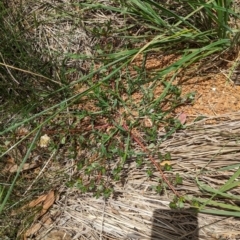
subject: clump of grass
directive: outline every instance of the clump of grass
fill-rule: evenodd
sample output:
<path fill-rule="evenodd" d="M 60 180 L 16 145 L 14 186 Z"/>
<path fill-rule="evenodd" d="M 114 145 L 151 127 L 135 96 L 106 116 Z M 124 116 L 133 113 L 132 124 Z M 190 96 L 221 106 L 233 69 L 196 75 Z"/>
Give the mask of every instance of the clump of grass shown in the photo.
<path fill-rule="evenodd" d="M 1 46 L 0 53 L 0 73 L 1 81 L 0 85 L 1 91 L 1 121 L 6 122 L 9 117 L 4 114 L 6 110 L 10 113 L 16 113 L 27 114 L 31 112 L 41 111 L 43 103 L 41 104 L 44 98 L 52 94 L 59 86 L 60 82 L 52 80 L 52 76 L 51 72 L 54 66 L 51 62 L 46 62 L 42 61 L 39 54 L 35 50 L 31 48 L 31 42 L 24 38 L 24 33 L 18 29 L 18 22 L 9 22 L 9 17 L 10 11 L 5 7 L 4 3 L 0 3 L 0 8 L 1 38 L 0 42 Z"/>

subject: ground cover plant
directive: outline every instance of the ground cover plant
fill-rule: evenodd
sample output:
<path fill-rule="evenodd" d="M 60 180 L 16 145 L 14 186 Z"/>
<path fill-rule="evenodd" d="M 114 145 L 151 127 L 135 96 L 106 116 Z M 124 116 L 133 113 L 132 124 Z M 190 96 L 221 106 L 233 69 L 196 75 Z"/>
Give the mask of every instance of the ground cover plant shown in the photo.
<path fill-rule="evenodd" d="M 1 229 L 2 235 L 13 239 L 25 232 L 35 218 L 39 209 L 34 209 L 30 215 L 21 209 L 36 196 L 53 189 L 57 191 L 63 185 L 79 189 L 82 193 L 92 192 L 95 197 L 108 197 L 115 194 L 114 183 L 123 181 L 127 174 L 127 165 L 134 161 L 138 169 L 144 168 L 149 180 L 157 169 L 160 180 L 153 187 L 158 194 L 162 194 L 166 189 L 172 193 L 171 207 L 176 208 L 189 204 L 202 212 L 232 216 L 238 216 L 238 206 L 224 202 L 224 199 L 239 200 L 235 195 L 226 192 L 238 186 L 238 170 L 218 189 L 210 188 L 195 178 L 196 185 L 208 193 L 208 197 L 181 196 L 176 189 L 179 185 L 184 184 L 182 175 L 173 171 L 171 165 L 171 151 L 160 152 L 161 145 L 177 131 L 185 128 L 185 114 L 176 116 L 175 109 L 181 105 L 190 104 L 194 101 L 195 92 L 182 96 L 181 87 L 175 84 L 176 79 L 183 77 L 186 72 L 194 72 L 203 73 L 210 70 L 214 71 L 225 65 L 226 61 L 237 58 L 239 35 L 237 27 L 238 21 L 237 7 L 233 1 L 167 1 L 163 5 L 162 1 L 139 0 L 117 1 L 64 1 L 56 3 L 40 2 L 9 1 L 1 4 L 1 33 L 2 33 L 0 58 L 1 94 L 1 168 L 0 209 L 2 222 L 7 218 L 7 223 Z M 9 231 L 12 220 L 6 217 L 10 211 L 15 220 L 14 225 L 19 226 L 14 233 Z M 161 65 L 148 64 L 150 59 L 162 58 Z M 230 82 L 235 65 L 227 75 Z M 165 174 L 172 174 L 170 180 Z M 17 219 L 16 214 L 22 216 Z"/>

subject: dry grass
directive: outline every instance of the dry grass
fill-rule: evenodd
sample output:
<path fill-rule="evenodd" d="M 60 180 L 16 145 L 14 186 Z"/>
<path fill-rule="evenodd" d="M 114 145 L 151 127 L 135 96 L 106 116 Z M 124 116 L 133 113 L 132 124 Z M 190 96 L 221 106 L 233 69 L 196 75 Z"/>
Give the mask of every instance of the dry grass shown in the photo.
<path fill-rule="evenodd" d="M 106 28 L 106 25 L 110 20 L 115 29 L 121 29 L 125 23 L 123 16 L 118 15 L 110 11 L 95 10 L 88 7 L 83 7 L 79 5 L 85 1 L 79 2 L 74 0 L 52 1 L 45 0 L 43 1 L 25 1 L 11 0 L 6 3 L 11 11 L 7 20 L 11 23 L 17 22 L 16 28 L 25 34 L 24 36 L 28 41 L 33 43 L 32 47 L 36 52 L 40 53 L 43 61 L 46 62 L 50 61 L 55 64 L 56 69 L 54 78 L 60 78 L 59 71 L 63 65 L 66 69 L 71 70 L 71 74 L 65 74 L 68 82 L 71 80 L 77 80 L 83 74 L 88 72 L 92 62 L 92 56 L 96 57 L 96 46 L 103 43 L 107 38 L 99 33 L 103 28 Z M 98 1 L 98 3 L 108 6 L 112 5 L 111 1 Z M 111 44 L 113 44 L 117 33 L 111 34 L 109 36 L 112 40 Z M 118 47 L 122 44 L 118 42 Z"/>
<path fill-rule="evenodd" d="M 238 219 L 227 217 L 200 214 L 196 215 L 193 211 L 187 210 L 188 206 L 186 203 L 185 210 L 174 211 L 169 208 L 169 204 L 174 195 L 167 189 L 160 195 L 153 191 L 152 186 L 158 185 L 159 181 L 159 172 L 154 172 L 153 177 L 149 178 L 146 174 L 146 167 L 142 169 L 137 168 L 135 162 L 131 161 L 124 171 L 122 181 L 115 183 L 115 193 L 107 200 L 94 198 L 91 194 L 82 194 L 76 189 L 67 189 L 62 193 L 60 198 L 54 205 L 48 216 L 58 215 L 50 225 L 43 226 L 36 237 L 30 237 L 27 239 L 46 239 L 49 232 L 59 230 L 66 232 L 74 239 L 184 239 L 238 239 L 240 232 L 240 225 Z M 226 182 L 239 165 L 239 145 L 237 132 L 239 132 L 240 124 L 240 112 L 234 114 L 215 117 L 219 122 L 218 124 L 206 124 L 215 119 L 205 119 L 200 122 L 187 127 L 187 129 L 178 132 L 171 138 L 162 143 L 157 149 L 163 153 L 170 152 L 172 158 L 171 163 L 173 171 L 165 173 L 170 180 L 178 173 L 183 177 L 183 184 L 176 187 L 176 190 L 183 196 L 210 196 L 207 192 L 203 193 L 196 184 L 196 177 L 213 187 L 218 188 Z M 229 170 L 220 170 L 221 168 L 228 167 L 237 163 L 236 167 Z M 232 193 L 238 194 L 240 188 L 235 188 Z M 196 238 L 198 232 L 200 238 Z M 158 136 L 161 137 L 161 131 Z M 154 236 L 158 233 L 158 237 Z"/>

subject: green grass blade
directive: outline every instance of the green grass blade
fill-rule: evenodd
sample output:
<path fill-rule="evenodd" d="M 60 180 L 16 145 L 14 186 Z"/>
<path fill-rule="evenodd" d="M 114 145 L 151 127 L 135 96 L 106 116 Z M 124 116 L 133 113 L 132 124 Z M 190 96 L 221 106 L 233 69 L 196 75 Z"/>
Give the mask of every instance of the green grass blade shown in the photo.
<path fill-rule="evenodd" d="M 233 204 L 228 204 L 212 200 L 210 200 L 207 198 L 197 198 L 193 197 L 192 199 L 191 197 L 191 201 L 194 201 L 204 205 L 205 207 L 206 205 L 216 207 L 221 209 L 225 209 L 233 211 L 237 211 L 240 212 L 240 207 L 232 205 Z M 201 206 L 199 209 L 199 211 L 203 210 L 202 205 Z M 186 199 L 190 199 L 187 195 L 186 198 Z"/>
<path fill-rule="evenodd" d="M 224 192 L 233 188 L 237 186 L 239 186 L 239 181 L 234 181 L 239 177 L 240 173 L 240 167 L 227 182 L 218 190 L 213 189 L 209 187 L 204 184 L 201 184 L 196 178 L 196 181 L 200 188 L 204 188 L 203 189 L 212 193 L 214 194 L 206 201 L 205 200 L 204 204 L 199 208 L 202 209 L 207 205 L 212 205 L 212 199 L 218 195 L 226 197 L 232 199 L 239 199 L 236 197 L 232 196 L 229 194 L 225 194 Z"/>
<path fill-rule="evenodd" d="M 236 200 L 240 200 L 240 197 L 236 196 L 232 194 L 230 194 L 224 193 L 224 192 L 233 188 L 236 187 L 240 186 L 240 182 L 238 181 L 228 185 L 229 186 L 222 186 L 225 188 L 221 189 L 221 187 L 219 190 L 212 188 L 208 185 L 201 182 L 197 180 L 197 183 L 199 187 L 201 190 L 215 195 L 212 197 L 214 198 L 214 196 L 221 196 L 222 197 L 231 199 Z"/>
<path fill-rule="evenodd" d="M 236 217 L 240 217 L 240 212 L 238 211 L 234 211 L 236 212 L 232 211 L 217 210 L 211 209 L 203 209 L 198 211 L 201 213 L 202 213 L 214 215 L 221 216 Z"/>
<path fill-rule="evenodd" d="M 4 209 L 5 206 L 9 198 L 12 191 L 19 176 L 23 167 L 27 160 L 39 136 L 40 130 L 41 129 L 39 129 L 31 143 L 27 151 L 27 152 L 22 161 L 12 182 L 10 188 L 9 188 L 5 197 L 3 201 L 0 205 L 0 215 Z"/>

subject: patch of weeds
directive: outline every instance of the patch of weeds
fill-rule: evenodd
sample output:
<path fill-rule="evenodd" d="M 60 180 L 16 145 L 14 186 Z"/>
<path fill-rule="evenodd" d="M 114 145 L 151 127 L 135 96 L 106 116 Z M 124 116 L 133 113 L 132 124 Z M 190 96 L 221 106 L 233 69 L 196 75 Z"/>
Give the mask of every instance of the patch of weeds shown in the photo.
<path fill-rule="evenodd" d="M 183 184 L 183 179 L 178 172 L 175 177 L 176 177 L 174 181 L 174 185 L 179 185 Z"/>
<path fill-rule="evenodd" d="M 185 201 L 186 201 L 184 197 L 177 197 L 175 196 L 173 200 L 170 202 L 169 207 L 172 209 L 183 209 L 184 207 Z"/>
<path fill-rule="evenodd" d="M 163 185 L 162 187 L 162 183 L 161 183 L 158 185 L 153 187 L 153 190 L 158 194 L 162 194 L 164 190 Z"/>
<path fill-rule="evenodd" d="M 141 168 L 143 166 L 144 162 L 144 158 L 139 156 L 139 157 L 136 158 L 135 163 L 136 161 L 136 166 L 137 168 Z"/>
<path fill-rule="evenodd" d="M 180 91 L 173 85 L 167 85 L 171 89 L 165 93 L 164 97 L 154 101 L 154 88 L 149 89 L 143 84 L 149 84 L 153 79 L 147 78 L 145 72 L 140 79 L 138 73 L 136 77 L 131 77 L 131 72 L 129 68 L 125 73 L 119 72 L 114 75 L 115 81 L 110 84 L 105 84 L 99 85 L 95 88 L 86 96 L 88 100 L 91 100 L 93 105 L 93 111 L 85 110 L 84 115 L 88 117 L 89 121 L 84 127 L 89 129 L 88 132 L 82 131 L 75 142 L 75 148 L 83 148 L 89 153 L 80 155 L 75 154 L 79 173 L 68 183 L 68 186 L 75 186 L 83 192 L 90 191 L 99 196 L 103 194 L 104 196 L 113 191 L 114 182 L 121 181 L 124 177 L 124 172 L 128 163 L 134 158 L 139 168 L 145 164 L 149 167 L 146 173 L 150 178 L 155 170 L 151 163 L 144 160 L 148 154 L 134 151 L 134 143 L 130 136 L 130 132 L 125 129 L 123 123 L 127 125 L 130 129 L 134 129 L 144 135 L 144 143 L 150 152 L 155 153 L 157 147 L 158 133 L 159 126 L 164 123 L 167 130 L 165 136 L 166 138 L 179 129 L 182 128 L 182 124 L 177 120 L 168 116 L 177 105 L 175 101 L 180 101 Z M 171 170 L 171 165 L 164 164 L 163 170 Z M 151 123 L 151 127 L 145 125 L 142 119 L 146 119 Z M 78 123 L 79 126 L 84 123 L 84 117 L 80 117 Z M 135 101 L 133 95 L 141 96 L 140 100 Z M 164 104 L 168 104 L 168 109 L 161 109 Z M 108 72 L 102 72 L 101 77 L 107 76 Z M 171 158 L 166 153 L 165 160 Z M 161 107 L 153 109 L 158 103 Z M 94 86 L 94 83 L 89 82 L 89 86 Z M 153 104 L 146 106 L 148 102 L 153 102 Z M 73 124 L 73 130 L 77 126 Z M 169 95 L 169 100 L 165 97 Z M 120 110 L 123 114 L 118 114 Z M 130 76 L 132 81 L 128 80 Z M 76 182 L 74 185 L 74 178 Z M 163 83 L 164 88 L 166 87 Z"/>
<path fill-rule="evenodd" d="M 165 171 L 172 172 L 171 159 L 171 154 L 168 152 L 164 154 L 160 153 L 156 153 L 158 154 L 159 164 L 162 170 L 162 171 L 167 172 Z M 181 174 L 177 173 L 174 176 L 174 171 L 173 174 L 169 179 L 169 183 L 173 186 L 175 187 L 183 184 L 183 178 L 179 175 Z M 164 181 L 163 179 L 159 179 L 158 182 L 159 184 L 152 187 L 154 191 L 155 191 L 160 194 L 169 187 Z M 148 177 L 150 177 L 151 178 L 153 173 L 153 169 L 149 168 L 147 172 Z M 174 199 L 174 203 L 176 203 L 175 201 Z M 149 174 L 150 172 L 151 174 L 151 175 Z"/>

